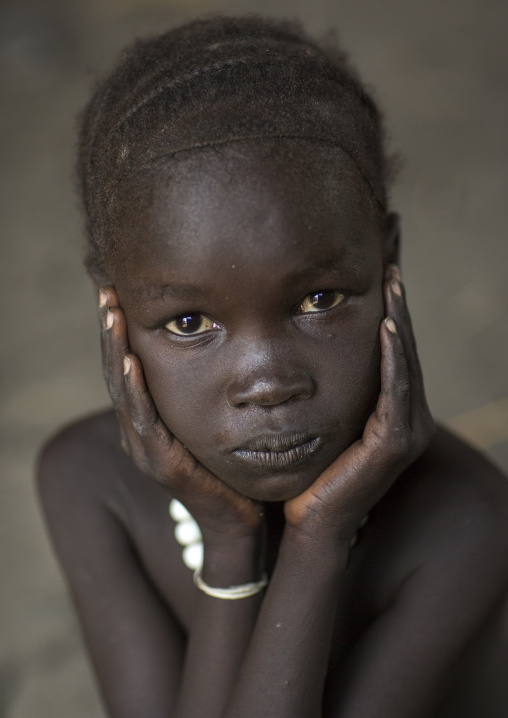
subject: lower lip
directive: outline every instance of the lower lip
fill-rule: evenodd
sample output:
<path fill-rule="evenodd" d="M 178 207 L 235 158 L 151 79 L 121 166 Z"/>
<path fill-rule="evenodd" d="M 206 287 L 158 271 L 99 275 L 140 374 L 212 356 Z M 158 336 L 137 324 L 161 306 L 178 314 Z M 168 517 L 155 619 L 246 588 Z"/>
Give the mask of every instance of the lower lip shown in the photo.
<path fill-rule="evenodd" d="M 250 464 L 274 470 L 288 469 L 303 461 L 316 452 L 320 443 L 320 438 L 313 438 L 301 444 L 282 451 L 264 450 L 260 451 L 256 450 L 237 449 L 233 452 L 235 456 Z"/>

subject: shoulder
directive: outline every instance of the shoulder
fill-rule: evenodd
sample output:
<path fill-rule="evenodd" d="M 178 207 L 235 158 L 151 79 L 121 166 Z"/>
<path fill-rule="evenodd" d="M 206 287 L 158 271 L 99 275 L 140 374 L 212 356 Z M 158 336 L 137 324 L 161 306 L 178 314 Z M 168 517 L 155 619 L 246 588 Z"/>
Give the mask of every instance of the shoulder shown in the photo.
<path fill-rule="evenodd" d="M 100 505 L 115 514 L 121 513 L 122 497 L 125 492 L 122 487 L 126 475 L 132 474 L 134 467 L 121 448 L 118 425 L 114 412 L 109 410 L 79 420 L 64 427 L 48 440 L 42 448 L 38 458 L 37 473 L 37 487 L 45 515 L 50 526 L 68 523 L 75 517 L 76 513 L 86 510 L 90 511 L 94 505 Z"/>
<path fill-rule="evenodd" d="M 471 446 L 441 427 L 428 449 L 410 471 L 407 480 L 407 495 L 414 493 L 414 498 L 421 506 L 420 513 L 422 518 L 432 523 L 434 517 L 437 522 L 445 521 L 449 526 L 448 536 L 453 532 L 461 536 L 477 536 L 481 533 L 491 536 L 499 540 L 499 548 L 504 546 L 508 551 L 508 481 L 506 476 L 485 456 Z"/>
<path fill-rule="evenodd" d="M 431 444 L 421 458 L 401 476 L 392 489 L 372 513 L 372 531 L 370 544 L 375 541 L 379 548 L 376 553 L 380 584 L 384 586 L 382 603 L 392 600 L 394 591 L 407 584 L 409 578 L 418 576 L 441 595 L 446 591 L 458 597 L 461 591 L 468 591 L 473 600 L 493 601 L 505 591 L 508 584 L 508 481 L 501 471 L 476 450 L 445 430 L 440 428 Z"/>
<path fill-rule="evenodd" d="M 39 465 L 44 474 L 47 467 L 56 468 L 62 464 L 70 461 L 75 462 L 79 459 L 92 458 L 98 455 L 113 454 L 117 452 L 120 447 L 118 424 L 113 410 L 104 410 L 104 411 L 82 418 L 63 427 L 44 444 L 40 453 Z"/>
<path fill-rule="evenodd" d="M 478 451 L 441 427 L 429 446 L 419 460 L 413 464 L 397 482 L 388 498 L 392 511 L 399 504 L 401 519 L 410 516 L 412 521 L 416 521 L 419 527 L 432 526 L 433 530 L 441 534 L 446 524 L 449 528 L 448 535 L 452 532 L 462 532 L 470 534 L 480 530 L 496 535 L 508 543 L 508 480 L 499 469 Z M 443 523 L 442 529 L 438 531 L 439 523 Z"/>

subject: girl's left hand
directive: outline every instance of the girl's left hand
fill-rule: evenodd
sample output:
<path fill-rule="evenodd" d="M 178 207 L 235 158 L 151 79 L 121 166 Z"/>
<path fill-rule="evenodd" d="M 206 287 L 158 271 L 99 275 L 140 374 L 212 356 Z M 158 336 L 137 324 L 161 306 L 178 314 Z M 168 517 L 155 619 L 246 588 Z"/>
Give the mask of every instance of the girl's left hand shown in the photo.
<path fill-rule="evenodd" d="M 351 541 L 364 517 L 389 489 L 401 473 L 422 454 L 436 429 L 425 398 L 422 374 L 409 315 L 405 301 L 405 293 L 400 281 L 400 273 L 396 265 L 388 265 L 383 288 L 387 317 L 380 326 L 381 354 L 381 389 L 376 408 L 367 421 L 362 437 L 342 453 L 317 479 L 306 491 L 285 503 L 285 515 L 287 524 L 317 541 Z"/>

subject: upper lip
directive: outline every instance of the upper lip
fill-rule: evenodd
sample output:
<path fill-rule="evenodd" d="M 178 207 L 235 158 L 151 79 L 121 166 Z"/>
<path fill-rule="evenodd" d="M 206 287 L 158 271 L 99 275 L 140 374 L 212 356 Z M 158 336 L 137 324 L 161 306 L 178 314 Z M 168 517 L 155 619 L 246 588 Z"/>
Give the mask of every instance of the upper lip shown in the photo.
<path fill-rule="evenodd" d="M 258 436 L 248 440 L 240 445 L 235 447 L 234 451 L 284 452 L 306 443 L 315 438 L 307 432 L 291 432 L 289 433 L 268 434 Z"/>

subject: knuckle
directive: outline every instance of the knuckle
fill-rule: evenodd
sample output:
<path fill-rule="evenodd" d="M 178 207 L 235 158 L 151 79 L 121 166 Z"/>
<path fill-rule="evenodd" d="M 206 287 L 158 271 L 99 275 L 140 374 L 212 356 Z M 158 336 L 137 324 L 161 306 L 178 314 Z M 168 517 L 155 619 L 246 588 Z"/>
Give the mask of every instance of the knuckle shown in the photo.
<path fill-rule="evenodd" d="M 114 407 L 120 406 L 122 398 L 122 392 L 118 390 L 115 386 L 108 382 L 108 391 Z"/>
<path fill-rule="evenodd" d="M 397 461 L 408 453 L 411 442 L 411 433 L 409 427 L 402 423 L 393 425 L 386 421 L 381 422 L 383 423 L 378 422 L 377 426 L 373 428 L 370 442 L 370 447 L 374 456 L 378 455 L 390 463 Z"/>
<path fill-rule="evenodd" d="M 137 415 L 133 414 L 131 418 L 132 424 L 135 431 L 137 435 L 141 437 L 146 436 L 149 432 L 149 428 L 146 423 L 142 418 Z"/>
<path fill-rule="evenodd" d="M 386 450 L 386 446 L 389 434 L 388 431 L 388 427 L 386 423 L 381 423 L 377 422 L 370 432 L 368 441 L 370 453 L 374 456 L 384 454 Z"/>
<path fill-rule="evenodd" d="M 391 433 L 392 452 L 396 458 L 407 454 L 411 445 L 411 433 L 407 425 L 399 425 L 394 427 Z"/>
<path fill-rule="evenodd" d="M 398 381 L 395 386 L 395 395 L 399 400 L 404 402 L 408 401 L 410 393 L 410 388 L 409 379 L 405 378 Z"/>

